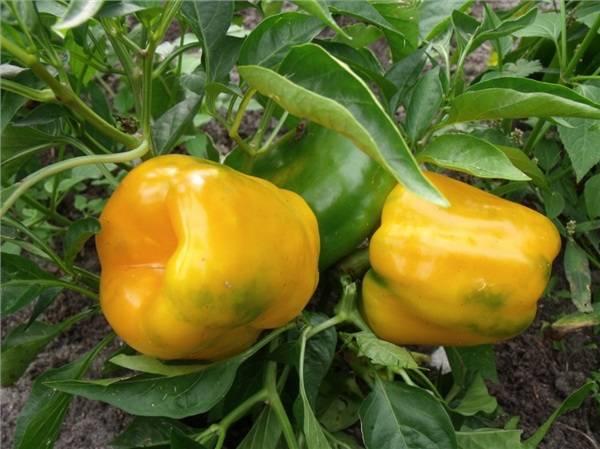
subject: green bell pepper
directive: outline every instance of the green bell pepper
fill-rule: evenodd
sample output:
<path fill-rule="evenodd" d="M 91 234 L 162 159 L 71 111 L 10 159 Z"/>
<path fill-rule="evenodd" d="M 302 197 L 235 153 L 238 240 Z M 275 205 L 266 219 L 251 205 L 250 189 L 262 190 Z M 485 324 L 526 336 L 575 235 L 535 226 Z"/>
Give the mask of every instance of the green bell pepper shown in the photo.
<path fill-rule="evenodd" d="M 320 232 L 321 248 L 319 265 L 321 270 L 326 269 L 353 250 L 372 233 L 379 221 L 384 201 L 396 182 L 383 168 L 357 148 L 352 142 L 336 132 L 311 123 L 307 125 L 302 136 L 256 157 L 252 160 L 248 155 L 239 149 L 230 154 L 226 161 L 227 165 L 268 180 L 281 187 L 296 192 L 305 199 L 317 217 Z"/>

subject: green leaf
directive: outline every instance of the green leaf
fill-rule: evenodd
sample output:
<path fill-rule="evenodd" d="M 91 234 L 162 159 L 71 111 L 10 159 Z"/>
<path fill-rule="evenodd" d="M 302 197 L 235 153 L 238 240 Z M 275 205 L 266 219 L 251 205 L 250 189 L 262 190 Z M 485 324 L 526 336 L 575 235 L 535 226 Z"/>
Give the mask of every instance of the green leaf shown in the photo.
<path fill-rule="evenodd" d="M 406 112 L 406 130 L 408 138 L 414 143 L 420 139 L 431 125 L 440 108 L 443 98 L 443 89 L 439 78 L 440 72 L 440 67 L 436 66 L 419 79 L 414 88 Z"/>
<path fill-rule="evenodd" d="M 40 151 L 51 147 L 53 144 L 54 137 L 44 132 L 32 127 L 19 127 L 12 125 L 8 125 L 3 130 L 0 137 L 0 151 L 1 159 L 0 166 L 2 170 L 1 175 L 5 181 L 18 171 L 24 164 Z M 3 92 L 2 97 L 6 97 Z"/>
<path fill-rule="evenodd" d="M 135 355 L 119 354 L 109 360 L 110 362 L 121 367 L 140 372 L 170 377 L 184 375 L 201 371 L 210 366 L 209 364 L 188 364 L 174 365 L 164 363 L 153 357 L 145 355 Z"/>
<path fill-rule="evenodd" d="M 320 31 L 323 27 L 321 20 L 303 13 L 293 12 L 287 12 L 269 17 L 261 22 L 257 26 L 246 38 L 242 46 L 238 63 L 240 65 L 258 65 L 269 67 L 277 65 L 285 56 L 292 46 L 312 40 Z"/>
<path fill-rule="evenodd" d="M 531 178 L 531 179 L 536 186 L 543 188 L 548 188 L 548 183 L 544 174 L 533 160 L 532 160 L 521 150 L 517 148 L 501 145 L 494 145 L 505 154 L 514 166 Z"/>
<path fill-rule="evenodd" d="M 203 42 L 203 52 L 202 56 L 205 70 L 209 82 L 219 80 L 216 76 L 215 61 L 220 56 L 217 51 L 221 40 L 225 38 L 228 29 L 232 20 L 234 9 L 234 2 L 227 0 L 216 1 L 212 0 L 207 1 L 203 0 L 192 0 L 183 2 L 181 12 L 189 23 L 193 31 L 201 42 Z"/>
<path fill-rule="evenodd" d="M 504 153 L 494 145 L 482 139 L 466 134 L 444 134 L 433 141 L 417 156 L 420 161 L 432 163 L 439 166 L 467 173 L 484 178 L 495 178 L 522 181 L 531 179 L 515 167 Z"/>
<path fill-rule="evenodd" d="M 39 280 L 56 280 L 50 274 L 42 270 L 33 262 L 20 256 L 6 253 L 2 253 L 1 257 L 2 261 L 1 268 L 2 272 L 0 288 L 2 300 L 0 303 L 0 316 L 4 317 L 21 309 L 36 299 L 46 290 L 51 287 L 48 285 L 40 284 Z"/>
<path fill-rule="evenodd" d="M 571 300 L 580 312 L 592 312 L 591 297 L 591 276 L 588 258 L 584 250 L 576 243 L 572 239 L 568 239 L 564 257 L 564 264 L 565 274 L 569 284 L 571 293 Z"/>
<path fill-rule="evenodd" d="M 561 159 L 561 153 L 562 151 L 557 141 L 553 139 L 552 140 L 546 139 L 541 139 L 534 149 L 534 154 L 543 170 L 546 172 L 550 171 Z"/>
<path fill-rule="evenodd" d="M 517 37 L 539 37 L 548 39 L 557 42 L 561 32 L 561 18 L 559 13 L 553 12 L 548 12 L 544 13 L 538 14 L 534 21 L 523 29 L 518 30 L 513 34 Z"/>
<path fill-rule="evenodd" d="M 521 438 L 522 430 L 486 429 L 478 429 L 473 431 L 460 431 L 456 433 L 459 449 L 522 449 Z"/>
<path fill-rule="evenodd" d="M 280 74 L 258 66 L 241 66 L 237 68 L 247 83 L 275 101 L 284 108 L 294 115 L 308 119 L 336 131 L 352 140 L 358 147 L 378 162 L 411 190 L 423 197 L 440 205 L 447 205 L 447 202 L 439 192 L 422 174 L 415 160 L 395 125 L 363 81 L 350 71 L 347 66 L 334 58 L 321 48 L 313 44 L 307 44 L 293 48 L 280 66 Z"/>
<path fill-rule="evenodd" d="M 590 169 L 600 163 L 600 151 L 598 151 L 598 143 L 600 140 L 600 120 L 571 119 L 567 121 L 574 127 L 558 126 L 559 135 L 564 145 L 576 175 L 578 183 L 588 173 Z"/>
<path fill-rule="evenodd" d="M 365 445 L 367 449 L 457 449 L 457 442 L 453 427 L 449 417 L 441 404 L 430 394 L 422 389 L 398 383 L 385 383 L 377 379 L 373 389 L 364 402 L 360 410 L 363 438 Z"/>
<path fill-rule="evenodd" d="M 384 35 L 379 28 L 373 25 L 368 25 L 361 23 L 357 23 L 344 27 L 345 32 L 353 39 L 348 40 L 341 35 L 336 35 L 332 40 L 335 42 L 340 42 L 348 45 L 358 50 L 370 45 L 374 43 Z"/>
<path fill-rule="evenodd" d="M 200 372 L 173 377 L 142 375 L 124 379 L 118 378 L 84 381 L 60 381 L 47 383 L 51 388 L 68 393 L 82 396 L 89 399 L 102 401 L 117 407 L 129 413 L 140 416 L 160 416 L 172 418 L 181 418 L 206 412 L 216 405 L 225 395 L 231 386 L 238 368 L 243 360 L 240 356 L 221 362 L 216 362 Z"/>
<path fill-rule="evenodd" d="M 370 332 L 363 331 L 358 333 L 348 334 L 344 334 L 344 340 L 350 344 L 353 339 L 356 344 L 357 355 L 361 357 L 367 357 L 373 364 L 387 367 L 397 372 L 403 369 L 415 369 L 419 368 L 409 351 L 404 348 L 380 339 Z"/>
<path fill-rule="evenodd" d="M 466 11 L 475 0 L 464 0 L 462 1 L 447 1 L 443 2 L 425 1 L 420 3 L 419 8 L 419 33 L 421 37 L 430 41 L 445 30 L 450 23 L 450 18 L 453 10 Z"/>
<path fill-rule="evenodd" d="M 59 434 L 61 425 L 71 400 L 71 396 L 54 390 L 45 386 L 46 382 L 80 378 L 88 369 L 91 363 L 109 339 L 104 339 L 90 351 L 81 358 L 61 367 L 48 370 L 37 377 L 32 386 L 27 400 L 17 420 L 13 443 L 13 449 L 51 449 Z"/>
<path fill-rule="evenodd" d="M 537 13 L 537 8 L 533 7 L 526 13 L 517 18 L 502 21 L 498 26 L 493 26 L 486 29 L 482 27 L 480 32 L 476 32 L 470 50 L 472 51 L 479 47 L 483 42 L 507 36 L 531 24 L 535 20 Z"/>
<path fill-rule="evenodd" d="M 202 96 L 190 93 L 185 100 L 177 104 L 167 111 L 153 123 L 152 131 L 156 154 L 168 154 L 177 143 L 179 139 L 189 126 L 194 116 L 200 107 Z"/>
<path fill-rule="evenodd" d="M 494 349 L 493 345 L 481 345 L 469 347 L 448 347 L 444 348 L 451 366 L 453 378 L 456 384 L 465 389 L 478 373 L 485 380 L 490 380 L 494 382 L 498 382 Z"/>
<path fill-rule="evenodd" d="M 74 316 L 55 325 L 51 325 L 38 321 L 26 324 L 22 324 L 12 329 L 3 340 L 1 346 L 1 353 L 2 363 L 0 366 L 0 382 L 2 386 L 11 385 L 19 379 L 40 351 L 52 340 L 88 313 Z"/>
<path fill-rule="evenodd" d="M 65 260 L 70 267 L 73 263 L 76 256 L 81 250 L 85 244 L 86 241 L 100 231 L 100 223 L 95 217 L 87 217 L 71 223 L 68 228 L 64 238 L 63 251 Z"/>
<path fill-rule="evenodd" d="M 600 217 L 600 174 L 596 174 L 588 179 L 586 182 L 584 190 L 584 195 L 587 213 L 589 218 L 594 219 L 592 218 Z"/>
<path fill-rule="evenodd" d="M 390 109 L 395 111 L 399 104 L 407 105 L 407 93 L 415 84 L 419 78 L 427 60 L 427 56 L 424 50 L 417 50 L 417 51 L 402 59 L 391 67 L 385 75 L 386 79 L 395 85 L 397 92 L 390 103 Z"/>
<path fill-rule="evenodd" d="M 291 1 L 313 16 L 317 18 L 340 34 L 349 39 L 351 39 L 337 23 L 333 18 L 328 8 L 327 0 L 293 0 Z"/>
<path fill-rule="evenodd" d="M 451 105 L 447 122 L 451 123 L 490 119 L 534 117 L 569 117 L 600 118 L 600 105 L 563 86 L 522 78 L 502 77 L 480 82 L 470 87 L 468 91 L 454 98 Z"/>
<path fill-rule="evenodd" d="M 525 441 L 524 445 L 524 449 L 535 449 L 543 440 L 546 434 L 556 419 L 566 413 L 570 411 L 578 409 L 590 394 L 598 386 L 593 382 L 588 382 L 575 391 L 565 399 L 561 405 L 530 438 Z"/>
<path fill-rule="evenodd" d="M 548 218 L 553 219 L 558 217 L 563 211 L 565 207 L 565 200 L 562 194 L 557 190 L 553 189 L 551 188 L 542 189 L 541 191 L 544 202 L 544 206 L 546 214 Z"/>
<path fill-rule="evenodd" d="M 337 334 L 333 326 L 309 339 L 306 345 L 304 360 L 304 390 L 311 406 L 315 406 L 320 386 L 330 368 L 334 358 L 337 341 Z M 328 318 L 324 315 L 320 314 L 309 314 L 309 323 L 313 326 L 320 324 Z"/>
<path fill-rule="evenodd" d="M 100 10 L 104 2 L 103 0 L 90 0 L 82 1 L 72 0 L 69 5 L 64 15 L 51 27 L 57 32 L 62 33 L 67 30 L 78 26 L 86 22 L 90 19 L 94 17 L 96 13 Z"/>
<path fill-rule="evenodd" d="M 113 440 L 109 445 L 115 449 L 131 449 L 155 447 L 168 445 L 170 441 L 173 429 L 177 429 L 188 434 L 196 430 L 178 421 L 169 418 L 155 417 L 135 417 L 125 430 Z"/>
<path fill-rule="evenodd" d="M 254 423 L 252 427 L 237 447 L 237 449 L 276 449 L 280 440 L 282 429 L 276 414 L 273 410 L 273 408 L 266 406 L 262 411 Z"/>
<path fill-rule="evenodd" d="M 206 447 L 188 436 L 182 431 L 175 427 L 171 431 L 170 445 L 170 449 L 206 449 Z"/>
<path fill-rule="evenodd" d="M 320 424 L 314 414 L 309 397 L 306 390 L 305 373 L 306 350 L 307 346 L 306 335 L 303 335 L 300 342 L 300 358 L 299 362 L 300 394 L 302 410 L 302 420 L 303 424 L 302 428 L 305 436 L 307 449 L 332 449 L 328 441 L 324 434 Z M 320 345 L 318 345 L 315 352 L 313 349 L 313 360 L 315 355 L 325 361 L 325 357 L 319 357 L 318 353 Z M 318 338 L 319 334 L 311 339 Z M 309 386 L 314 388 L 314 384 Z M 317 396 L 315 391 L 314 396 Z M 319 372 L 318 374 L 324 374 Z"/>
<path fill-rule="evenodd" d="M 600 324 L 600 303 L 593 303 L 593 310 L 591 313 L 581 312 L 576 312 L 565 316 L 552 323 L 551 328 L 559 335 L 565 335 L 588 327 L 599 326 Z"/>
<path fill-rule="evenodd" d="M 490 414 L 494 412 L 498 406 L 496 399 L 490 395 L 482 376 L 479 373 L 475 375 L 474 379 L 457 406 L 452 408 L 453 411 L 464 416 L 472 416 L 478 413 L 482 412 L 486 414 Z"/>

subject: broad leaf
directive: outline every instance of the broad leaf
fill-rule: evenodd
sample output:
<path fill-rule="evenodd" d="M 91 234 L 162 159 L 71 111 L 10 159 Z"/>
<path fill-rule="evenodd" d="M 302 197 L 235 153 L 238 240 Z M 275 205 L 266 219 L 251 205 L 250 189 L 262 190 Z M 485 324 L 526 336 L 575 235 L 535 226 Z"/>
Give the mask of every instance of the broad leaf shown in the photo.
<path fill-rule="evenodd" d="M 114 439 L 109 445 L 115 449 L 136 449 L 142 447 L 147 448 L 167 445 L 170 441 L 173 429 L 177 429 L 186 433 L 192 433 L 194 429 L 176 420 L 158 417 L 135 417 L 125 430 Z"/>
<path fill-rule="evenodd" d="M 501 77 L 481 82 L 474 85 L 466 92 L 454 98 L 451 105 L 447 122 L 451 123 L 490 119 L 534 117 L 567 117 L 600 118 L 600 105 L 563 86 L 522 78 Z"/>
<path fill-rule="evenodd" d="M 482 139 L 466 134 L 444 134 L 433 141 L 417 156 L 420 161 L 432 163 L 439 166 L 468 173 L 483 178 L 496 178 L 522 181 L 531 179 L 513 165 L 505 154 L 494 145 Z"/>
<path fill-rule="evenodd" d="M 359 148 L 377 161 L 412 191 L 437 204 L 447 205 L 447 202 L 432 184 L 421 173 L 415 160 L 395 125 L 363 81 L 348 69 L 346 65 L 337 60 L 321 48 L 313 44 L 307 44 L 293 48 L 280 66 L 280 74 L 260 66 L 240 66 L 238 70 L 247 83 L 272 99 L 294 115 L 308 119 L 336 131 L 352 140 Z"/>
<path fill-rule="evenodd" d="M 565 251 L 564 258 L 564 264 L 565 274 L 570 286 L 571 298 L 574 304 L 580 312 L 592 312 L 591 297 L 591 276 L 588 258 L 584 250 L 576 243 L 572 240 L 568 240 Z"/>
<path fill-rule="evenodd" d="M 225 38 L 228 29 L 232 19 L 234 10 L 234 2 L 229 0 L 191 0 L 183 2 L 181 11 L 199 40 L 203 42 L 203 52 L 202 56 L 205 70 L 209 82 L 218 80 L 216 76 L 217 72 L 215 68 L 217 64 L 217 60 L 220 56 L 218 50 L 221 40 Z"/>
<path fill-rule="evenodd" d="M 119 354 L 110 359 L 110 362 L 117 366 L 144 373 L 155 374 L 163 376 L 171 377 L 184 375 L 201 371 L 210 366 L 209 364 L 183 364 L 179 365 L 167 364 L 153 357 L 145 355 L 135 355 Z"/>
<path fill-rule="evenodd" d="M 57 31 L 63 32 L 69 29 L 74 28 L 84 23 L 93 17 L 101 8 L 105 0 L 90 0 L 82 1 L 72 0 L 69 5 L 64 15 L 60 18 L 58 22 L 54 24 L 52 28 Z"/>
<path fill-rule="evenodd" d="M 427 72 L 419 79 L 414 88 L 406 112 L 406 121 L 405 125 L 408 138 L 414 143 L 420 139 L 431 125 L 434 118 L 437 114 L 442 103 L 443 97 L 443 89 L 439 78 L 440 70 L 439 65 Z"/>
<path fill-rule="evenodd" d="M 76 322 L 84 317 L 89 315 L 89 312 L 83 312 L 55 325 L 51 325 L 37 320 L 27 324 L 22 324 L 12 329 L 3 340 L 1 346 L 1 353 L 2 363 L 0 366 L 0 382 L 2 386 L 11 385 L 19 379 L 40 351 L 52 340 Z"/>
<path fill-rule="evenodd" d="M 415 369 L 419 367 L 409 351 L 404 348 L 380 339 L 370 332 L 363 331 L 358 333 L 348 334 L 344 334 L 344 340 L 349 344 L 355 344 L 358 357 L 367 357 L 371 363 L 389 368 L 396 372 L 403 369 Z"/>
<path fill-rule="evenodd" d="M 189 93 L 187 98 L 167 111 L 153 123 L 152 131 L 156 154 L 165 154 L 171 151 L 190 124 L 200 105 L 203 96 Z"/>
<path fill-rule="evenodd" d="M 100 231 L 100 222 L 95 218 L 91 217 L 87 217 L 71 223 L 68 228 L 64 238 L 63 247 L 64 258 L 68 265 L 72 265 L 76 256 L 81 250 L 85 244 L 86 241 Z"/>
<path fill-rule="evenodd" d="M 206 449 L 206 447 L 185 434 L 184 432 L 177 428 L 173 428 L 171 431 L 170 444 L 170 449 Z"/>
<path fill-rule="evenodd" d="M 486 385 L 481 374 L 477 374 L 457 406 L 452 408 L 453 411 L 464 416 L 471 416 L 481 412 L 486 414 L 490 414 L 494 412 L 498 406 L 496 399 L 492 396 L 489 393 Z"/>
<path fill-rule="evenodd" d="M 469 347 L 460 347 L 456 348 L 452 347 L 444 348 L 450 363 L 455 383 L 464 388 L 466 388 L 472 380 L 477 374 L 481 375 L 483 379 L 497 382 L 498 378 L 496 368 L 496 361 L 493 345 L 481 345 Z"/>
<path fill-rule="evenodd" d="M 13 444 L 13 449 L 51 449 L 59 434 L 61 425 L 72 398 L 69 394 L 56 391 L 46 386 L 46 382 L 58 381 L 70 379 L 77 379 L 84 375 L 93 360 L 110 339 L 106 338 L 81 358 L 64 366 L 46 371 L 36 378 L 32 386 L 27 400 L 17 420 Z"/>
<path fill-rule="evenodd" d="M 538 14 L 533 22 L 524 28 L 518 30 L 513 34 L 517 37 L 541 37 L 557 42 L 561 32 L 561 18 L 558 12 L 547 12 L 546 13 Z"/>
<path fill-rule="evenodd" d="M 258 65 L 269 67 L 277 65 L 285 56 L 292 46 L 309 41 L 318 34 L 323 27 L 322 22 L 318 19 L 306 14 L 295 12 L 288 12 L 269 17 L 260 23 L 245 39 L 240 52 L 238 65 Z"/>
<path fill-rule="evenodd" d="M 279 442 L 282 430 L 277 416 L 272 407 L 265 407 L 260 414 L 252 426 L 252 427 L 237 447 L 237 449 L 276 449 Z"/>
<path fill-rule="evenodd" d="M 55 281 L 51 274 L 44 271 L 38 267 L 35 263 L 30 260 L 20 256 L 6 253 L 2 253 L 2 262 L 1 266 L 2 272 L 2 283 L 0 284 L 2 299 L 0 303 L 0 315 L 4 317 L 21 309 L 36 299 L 47 289 L 53 286 L 48 283 L 39 281 Z"/>
<path fill-rule="evenodd" d="M 72 381 L 52 382 L 47 385 L 60 391 L 85 397 L 89 399 L 102 401 L 117 407 L 129 413 L 140 416 L 160 416 L 172 418 L 181 418 L 206 412 L 218 403 L 225 395 L 231 386 L 237 370 L 243 359 L 239 357 L 220 362 L 216 362 L 200 372 L 173 377 L 146 375 L 137 376 L 129 378 L 118 378 L 83 381 Z"/>
<path fill-rule="evenodd" d="M 518 430 L 488 429 L 478 429 L 471 431 L 460 431 L 456 433 L 459 449 L 522 449 L 521 438 L 522 431 Z"/>
<path fill-rule="evenodd" d="M 593 382 L 588 382 L 572 393 L 566 398 L 558 409 L 554 411 L 554 412 L 530 438 L 525 441 L 524 446 L 525 449 L 533 449 L 537 448 L 556 419 L 566 413 L 570 411 L 578 409 L 591 393 L 598 386 Z"/>
<path fill-rule="evenodd" d="M 317 18 L 340 34 L 349 39 L 351 38 L 349 37 L 333 18 L 329 10 L 327 0 L 291 0 L 297 5 L 313 16 Z"/>
<path fill-rule="evenodd" d="M 546 188 L 549 186 L 544 174 L 533 160 L 528 157 L 523 151 L 517 148 L 501 145 L 494 145 L 505 154 L 513 165 L 528 176 L 529 176 L 535 185 L 539 187 Z"/>
<path fill-rule="evenodd" d="M 481 31 L 475 34 L 470 50 L 472 51 L 479 47 L 484 42 L 488 40 L 497 39 L 511 34 L 525 27 L 533 22 L 537 14 L 537 8 L 532 8 L 526 13 L 514 19 L 510 19 L 503 21 L 496 26 L 484 27 L 489 23 L 484 21 L 484 25 L 481 29 Z"/>
<path fill-rule="evenodd" d="M 585 185 L 584 192 L 584 196 L 588 217 L 592 219 L 600 216 L 600 174 L 596 174 L 588 179 Z"/>
<path fill-rule="evenodd" d="M 565 316 L 552 323 L 551 329 L 559 335 L 565 335 L 571 332 L 574 332 L 588 327 L 599 326 L 600 324 L 600 303 L 593 303 L 593 311 L 589 313 L 583 312 L 576 312 Z"/>
<path fill-rule="evenodd" d="M 378 379 L 375 383 L 373 390 L 363 403 L 360 412 L 362 427 L 363 439 L 367 449 L 457 449 L 457 442 L 453 427 L 449 417 L 440 403 L 430 394 L 422 389 L 398 383 L 385 383 Z"/>

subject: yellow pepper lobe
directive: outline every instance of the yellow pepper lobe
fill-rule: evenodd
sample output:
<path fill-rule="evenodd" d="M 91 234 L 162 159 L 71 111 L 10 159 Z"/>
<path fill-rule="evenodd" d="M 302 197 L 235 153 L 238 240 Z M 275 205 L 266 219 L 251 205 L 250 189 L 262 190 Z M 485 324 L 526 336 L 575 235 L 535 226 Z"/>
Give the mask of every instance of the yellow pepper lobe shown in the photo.
<path fill-rule="evenodd" d="M 139 352 L 165 359 L 219 359 L 241 352 L 255 341 L 262 330 L 281 326 L 299 314 L 315 290 L 318 280 L 319 235 L 315 216 L 301 197 L 261 179 L 245 175 L 225 166 L 183 155 L 167 155 L 146 161 L 128 174 L 109 200 L 100 218 L 102 230 L 95 240 L 102 268 L 100 292 L 102 310 L 117 334 Z"/>
<path fill-rule="evenodd" d="M 543 292 L 548 280 L 552 262 L 560 250 L 560 235 L 548 218 L 522 205 L 505 200 L 466 184 L 438 174 L 426 173 L 428 177 L 452 204 L 449 208 L 442 208 L 426 201 L 399 185 L 389 194 L 384 207 L 381 226 L 371 238 L 369 253 L 372 268 L 364 278 L 362 311 L 367 322 L 378 336 L 398 344 L 471 345 L 495 342 L 515 336 L 526 328 L 535 317 L 536 303 Z"/>

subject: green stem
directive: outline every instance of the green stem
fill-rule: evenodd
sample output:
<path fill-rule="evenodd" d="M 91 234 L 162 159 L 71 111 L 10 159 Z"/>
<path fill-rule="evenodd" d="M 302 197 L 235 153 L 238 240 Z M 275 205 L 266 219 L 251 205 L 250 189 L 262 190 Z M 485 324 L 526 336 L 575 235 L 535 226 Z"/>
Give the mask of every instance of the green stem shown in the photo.
<path fill-rule="evenodd" d="M 148 44 L 146 48 L 142 53 L 143 57 L 143 66 L 142 85 L 143 97 L 141 119 L 142 131 L 147 141 L 149 142 L 150 152 L 154 154 L 154 146 L 152 136 L 152 119 L 151 115 L 152 107 L 152 91 L 153 69 L 154 58 L 157 46 L 161 43 L 166 32 L 181 4 L 182 0 L 171 0 L 166 5 L 166 9 L 155 32 L 150 33 Z"/>
<path fill-rule="evenodd" d="M 347 317 L 342 313 L 340 313 L 313 327 L 310 327 L 310 329 L 307 333 L 307 339 L 309 339 L 321 332 L 322 332 L 332 327 L 342 323 L 346 321 Z"/>
<path fill-rule="evenodd" d="M 32 100 L 43 103 L 47 102 L 51 102 L 55 100 L 55 96 L 51 89 L 41 89 L 43 90 L 34 89 L 16 82 L 6 79 L 2 79 L 0 84 L 0 88 L 7 91 L 12 92 Z"/>
<path fill-rule="evenodd" d="M 139 141 L 134 136 L 126 134 L 114 127 L 97 114 L 80 99 L 73 91 L 70 87 L 55 79 L 39 61 L 37 56 L 28 53 L 17 45 L 3 37 L 0 40 L 0 47 L 10 53 L 18 59 L 48 85 L 55 95 L 56 99 L 60 101 L 73 112 L 84 119 L 101 132 L 111 138 L 123 144 L 128 148 L 133 148 L 139 145 Z"/>
<path fill-rule="evenodd" d="M 192 48 L 202 47 L 202 42 L 193 42 L 188 44 L 181 46 L 176 49 L 165 58 L 157 67 L 154 71 L 152 75 L 155 79 L 162 75 L 162 74 L 168 67 L 171 62 L 176 58 L 188 50 Z"/>
<path fill-rule="evenodd" d="M 561 50 L 559 56 L 559 60 L 561 69 L 564 69 L 564 65 L 567 60 L 567 34 L 566 21 L 565 4 L 565 0 L 560 0 L 560 7 L 561 29 L 561 42 L 560 40 Z"/>
<path fill-rule="evenodd" d="M 286 110 L 282 115 L 279 121 L 276 126 L 271 133 L 269 137 L 265 143 L 264 148 L 270 148 L 273 141 L 275 137 L 276 137 L 288 116 L 289 114 Z M 295 132 L 295 128 L 293 131 Z"/>
<path fill-rule="evenodd" d="M 130 161 L 137 158 L 141 158 L 148 150 L 148 145 L 145 140 L 137 148 L 127 152 L 104 155 L 92 155 L 76 157 L 59 162 L 43 168 L 25 178 L 17 183 L 17 187 L 7 199 L 0 210 L 0 218 L 4 216 L 21 195 L 38 182 L 64 171 L 80 166 L 94 164 L 114 163 Z"/>
<path fill-rule="evenodd" d="M 260 148 L 262 140 L 271 120 L 272 115 L 274 110 L 274 103 L 271 98 L 269 99 L 266 107 L 263 112 L 257 131 L 250 143 L 251 146 Z"/>
<path fill-rule="evenodd" d="M 582 42 L 578 45 L 576 50 L 573 56 L 567 66 L 564 70 L 563 75 L 563 79 L 568 79 L 573 70 L 574 70 L 587 49 L 592 42 L 595 38 L 600 27 L 600 14 L 596 19 L 592 26 L 588 31 L 585 36 Z M 561 9 L 563 6 L 561 3 Z"/>
<path fill-rule="evenodd" d="M 50 247 L 46 244 L 44 240 L 39 237 L 27 227 L 21 223 L 7 216 L 2 219 L 5 221 L 11 226 L 24 234 L 32 240 L 54 263 L 63 273 L 73 275 L 74 273 Z"/>
<path fill-rule="evenodd" d="M 543 136 L 546 132 L 550 125 L 545 119 L 539 118 L 533 128 L 529 136 L 524 148 L 524 153 L 528 154 L 533 150 L 539 141 Z"/>
<path fill-rule="evenodd" d="M 358 279 L 362 278 L 370 266 L 369 251 L 367 247 L 365 247 L 356 251 L 343 259 L 338 265 L 338 270 L 343 273 L 350 275 L 353 279 Z"/>
<path fill-rule="evenodd" d="M 574 76 L 570 78 L 570 81 L 577 81 L 596 80 L 594 81 L 600 80 L 600 76 L 598 75 L 590 75 L 586 76 L 585 75 L 581 76 Z"/>
<path fill-rule="evenodd" d="M 84 287 L 82 287 L 67 281 L 56 279 L 35 279 L 35 286 L 62 287 L 74 291 L 94 300 L 98 301 L 98 294 Z M 7 280 L 4 285 L 7 287 L 11 285 L 24 285 L 24 281 L 12 280 Z"/>
<path fill-rule="evenodd" d="M 72 222 L 72 221 L 56 212 L 51 210 L 45 206 L 35 199 L 26 194 L 22 195 L 22 200 L 32 207 L 43 213 L 45 216 L 50 218 L 54 220 L 59 224 L 63 226 L 69 226 Z"/>
<path fill-rule="evenodd" d="M 241 138 L 238 133 L 240 125 L 247 107 L 255 93 L 256 93 L 256 89 L 248 89 L 244 95 L 235 116 L 234 120 L 230 129 L 229 130 L 229 136 L 246 152 L 251 155 L 253 154 L 251 147 L 245 142 Z"/>
<path fill-rule="evenodd" d="M 299 449 L 299 446 L 295 436 L 293 428 L 278 392 L 275 378 L 276 374 L 276 371 L 273 367 L 274 362 L 268 362 L 273 364 L 268 366 L 267 371 L 266 386 L 268 393 L 268 398 L 269 404 L 278 419 L 282 429 L 282 433 L 289 449 Z"/>
<path fill-rule="evenodd" d="M 473 37 L 471 37 L 465 46 L 458 61 L 454 75 L 451 92 L 451 96 L 455 96 L 457 94 L 458 86 L 459 81 L 462 80 L 462 76 L 465 62 L 471 47 L 473 43 Z"/>
<path fill-rule="evenodd" d="M 256 151 L 256 155 L 266 153 L 288 141 L 297 134 L 297 128 L 295 127 L 288 131 L 273 143 L 265 144 L 263 147 Z"/>

